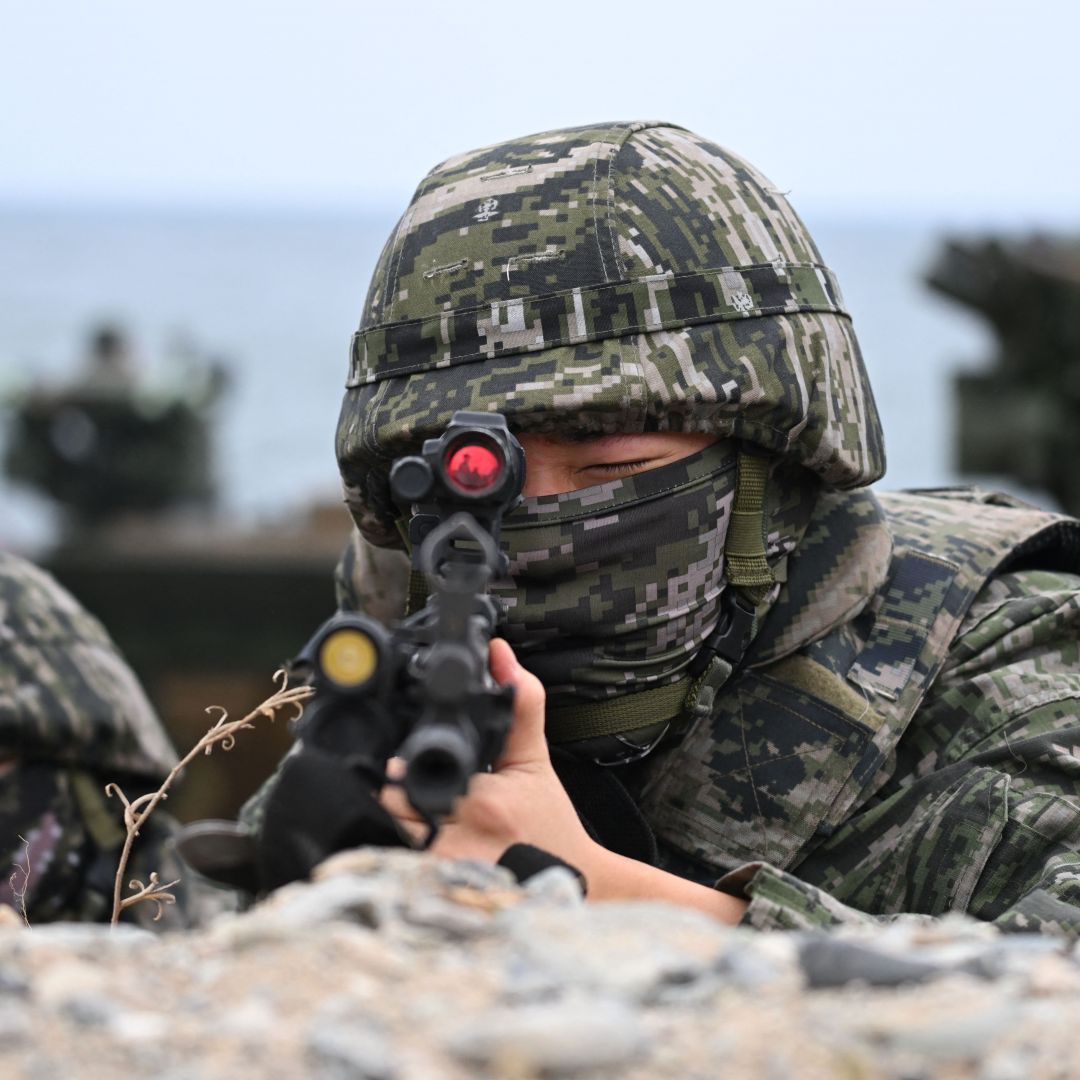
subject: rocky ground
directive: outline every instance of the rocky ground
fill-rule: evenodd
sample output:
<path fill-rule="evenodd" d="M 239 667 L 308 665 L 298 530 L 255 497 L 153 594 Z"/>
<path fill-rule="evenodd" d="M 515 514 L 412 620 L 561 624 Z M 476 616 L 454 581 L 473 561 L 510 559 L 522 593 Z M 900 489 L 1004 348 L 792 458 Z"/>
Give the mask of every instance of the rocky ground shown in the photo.
<path fill-rule="evenodd" d="M 521 889 L 500 869 L 440 861 L 408 852 L 353 852 L 326 865 L 315 883 L 291 886 L 247 913 L 219 916 L 205 931 L 163 934 L 71 924 L 26 928 L 14 917 L 0 926 L 0 1076 L 30 1080 L 150 1076 L 167 1080 L 245 1076 L 439 1080 L 443 1078 L 568 1076 L 638 1078 L 790 1077 L 869 1078 L 971 1077 L 1000 1080 L 1080 1076 L 1080 1043 L 1072 1029 L 1080 1010 L 1080 954 L 1072 945 L 1037 936 L 1004 937 L 965 919 L 830 935 L 761 934 L 724 928 L 692 913 L 657 904 L 584 905 L 569 874 L 551 869 Z"/>

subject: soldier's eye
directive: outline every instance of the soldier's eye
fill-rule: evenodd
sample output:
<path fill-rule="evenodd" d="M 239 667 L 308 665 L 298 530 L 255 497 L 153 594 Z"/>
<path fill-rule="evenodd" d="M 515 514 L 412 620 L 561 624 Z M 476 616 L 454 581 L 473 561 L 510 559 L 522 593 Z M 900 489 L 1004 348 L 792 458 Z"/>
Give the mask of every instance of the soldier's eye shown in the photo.
<path fill-rule="evenodd" d="M 651 465 L 650 460 L 639 460 L 637 461 L 610 463 L 599 463 L 590 465 L 585 468 L 591 471 L 598 471 L 615 475 L 638 471 Z"/>

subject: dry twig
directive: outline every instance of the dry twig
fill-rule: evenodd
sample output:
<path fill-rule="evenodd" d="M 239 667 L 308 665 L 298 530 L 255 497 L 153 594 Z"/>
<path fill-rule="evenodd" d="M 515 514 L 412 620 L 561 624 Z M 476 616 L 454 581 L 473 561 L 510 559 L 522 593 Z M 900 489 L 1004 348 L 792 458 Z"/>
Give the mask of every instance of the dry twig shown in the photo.
<path fill-rule="evenodd" d="M 274 682 L 281 682 L 278 690 L 255 709 L 239 720 L 229 720 L 227 711 L 220 706 L 209 706 L 205 712 L 220 714 L 216 722 L 176 765 L 155 792 L 144 794 L 131 802 L 115 782 L 104 787 L 107 796 L 116 796 L 123 802 L 126 837 L 115 878 L 111 924 L 116 925 L 123 909 L 143 901 L 153 902 L 158 908 L 153 920 L 159 920 L 164 912 L 164 905 L 175 902 L 175 897 L 169 890 L 178 884 L 178 880 L 162 885 L 156 872 L 151 872 L 148 885 L 133 879 L 128 885 L 135 893 L 122 897 L 122 887 L 132 847 L 141 827 L 158 804 L 167 797 L 168 790 L 181 771 L 201 753 L 209 755 L 216 745 L 226 752 L 233 749 L 237 732 L 253 728 L 255 720 L 263 716 L 273 721 L 278 711 L 288 706 L 296 708 L 294 719 L 299 717 L 303 708 L 302 702 L 312 694 L 312 689 L 306 686 L 288 687 L 288 673 L 279 669 L 274 675 Z"/>
<path fill-rule="evenodd" d="M 25 866 L 15 863 L 15 869 L 9 879 L 9 883 L 13 898 L 19 903 L 19 912 L 26 927 L 30 927 L 26 903 L 31 873 L 31 853 L 29 841 L 20 834 L 18 838 L 24 846 Z M 16 879 L 21 871 L 23 880 L 18 884 Z"/>

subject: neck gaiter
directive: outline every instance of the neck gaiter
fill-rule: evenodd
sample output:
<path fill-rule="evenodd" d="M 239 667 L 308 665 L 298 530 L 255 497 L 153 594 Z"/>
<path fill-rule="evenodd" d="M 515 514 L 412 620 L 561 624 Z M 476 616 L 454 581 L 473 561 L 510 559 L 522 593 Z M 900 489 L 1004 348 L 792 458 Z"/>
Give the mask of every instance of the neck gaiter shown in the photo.
<path fill-rule="evenodd" d="M 496 582 L 492 590 L 506 604 L 507 618 L 500 630 L 524 665 L 545 683 L 549 704 L 558 706 L 613 697 L 681 680 L 698 649 L 717 623 L 724 582 L 724 549 L 735 488 L 736 445 L 725 440 L 667 466 L 564 494 L 528 498 L 503 520 L 502 547 L 509 554 L 511 581 Z"/>

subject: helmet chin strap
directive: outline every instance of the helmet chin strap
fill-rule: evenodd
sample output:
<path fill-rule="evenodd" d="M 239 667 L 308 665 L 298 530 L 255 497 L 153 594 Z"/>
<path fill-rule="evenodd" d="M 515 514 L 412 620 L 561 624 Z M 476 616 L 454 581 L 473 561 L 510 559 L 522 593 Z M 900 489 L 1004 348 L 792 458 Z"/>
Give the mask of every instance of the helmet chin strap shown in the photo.
<path fill-rule="evenodd" d="M 394 519 L 395 526 L 402 540 L 405 550 L 410 555 L 410 568 L 405 610 L 404 615 L 409 616 L 421 610 L 426 604 L 430 593 L 430 589 L 425 574 L 415 565 L 414 547 L 410 534 L 407 520 L 400 516 Z"/>
<path fill-rule="evenodd" d="M 573 754 L 613 765 L 644 757 L 667 734 L 682 734 L 694 718 L 710 711 L 716 694 L 739 665 L 757 630 L 757 607 L 774 586 L 776 580 L 766 558 L 766 494 L 771 462 L 770 455 L 739 445 L 732 514 L 725 545 L 725 575 L 728 582 L 720 620 L 690 665 L 687 679 L 614 699 L 549 709 L 546 728 L 550 743 L 566 746 Z M 427 601 L 427 581 L 415 568 L 410 575 L 408 613 L 418 610 Z M 396 523 L 407 549 L 411 548 L 406 523 L 400 517 Z"/>
<path fill-rule="evenodd" d="M 732 517 L 725 544 L 725 574 L 730 586 L 738 590 L 753 608 L 768 594 L 775 582 L 775 578 L 766 556 L 765 498 L 770 468 L 770 457 L 764 453 L 750 449 L 740 443 L 737 460 L 737 472 Z"/>
<path fill-rule="evenodd" d="M 777 582 L 766 556 L 766 494 L 771 462 L 770 456 L 739 445 L 736 480 L 731 521 L 725 545 L 725 575 L 729 584 L 723 597 L 721 617 L 688 668 L 689 679 L 604 701 L 573 705 L 549 711 L 546 731 L 550 742 L 563 745 L 572 753 L 591 758 L 602 764 L 619 764 L 639 759 L 664 740 L 683 735 L 693 720 L 710 712 L 716 695 L 739 665 L 756 634 L 758 606 Z"/>

